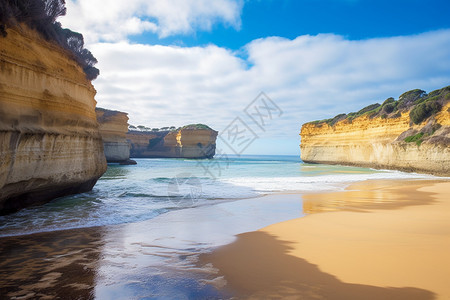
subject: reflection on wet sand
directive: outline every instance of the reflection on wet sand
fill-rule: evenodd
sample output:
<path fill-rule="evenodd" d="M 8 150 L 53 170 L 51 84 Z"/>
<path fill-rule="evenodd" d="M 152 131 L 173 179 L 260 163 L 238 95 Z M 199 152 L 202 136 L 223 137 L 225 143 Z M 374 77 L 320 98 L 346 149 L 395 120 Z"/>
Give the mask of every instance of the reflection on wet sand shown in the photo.
<path fill-rule="evenodd" d="M 5 298 L 32 299 L 50 299 L 63 296 L 69 299 L 88 299 L 93 298 L 95 280 L 100 254 L 98 250 L 102 243 L 102 231 L 99 227 L 90 229 L 61 231 L 56 233 L 42 233 L 26 236 L 0 238 L 0 295 Z"/>
<path fill-rule="evenodd" d="M 406 288 L 383 288 L 372 285 L 346 283 L 303 259 L 289 255 L 290 245 L 264 233 L 254 232 L 223 249 L 232 249 L 223 258 L 224 264 L 198 264 L 198 256 L 217 246 L 232 242 L 235 234 L 252 231 L 272 224 L 301 216 L 301 197 L 295 195 L 275 195 L 171 212 L 147 221 L 122 225 L 69 230 L 0 238 L 0 298 L 42 299 L 60 297 L 74 299 L 124 299 L 145 297 L 177 299 L 184 298 L 227 298 L 231 295 L 258 295 L 260 288 L 272 295 L 273 291 L 265 288 L 276 288 L 284 296 L 302 295 L 306 298 L 310 296 L 326 298 L 332 294 L 337 296 L 332 299 L 368 299 L 364 294 L 377 295 L 374 299 L 431 299 L 433 294 L 424 289 Z M 308 213 L 336 210 L 371 211 L 434 203 L 429 192 L 416 191 L 406 198 L 401 190 L 414 190 L 411 184 L 417 185 L 417 181 L 396 183 L 379 181 L 364 182 L 365 188 L 357 191 L 358 185 L 353 185 L 351 190 L 341 193 L 304 195 L 304 210 Z M 225 277 L 229 285 L 243 290 L 233 291 L 220 289 L 226 284 L 223 276 L 229 269 L 230 275 Z M 231 272 L 238 275 L 233 280 Z M 316 226 L 305 229 L 310 232 Z M 390 186 L 402 187 L 391 190 Z"/>
<path fill-rule="evenodd" d="M 194 247 L 186 250 L 164 248 L 150 244 L 152 238 L 139 233 L 131 238 L 137 242 L 131 242 L 126 227 L 112 226 L 70 230 L 4 238 L 0 238 L 0 298 L 43 299 L 63 298 L 68 299 L 127 299 L 134 296 L 155 296 L 173 299 L 184 296 L 217 298 L 223 296 L 212 286 L 203 284 L 202 280 L 208 281 L 211 277 L 207 269 L 195 271 L 191 268 L 199 250 Z"/>
<path fill-rule="evenodd" d="M 368 212 L 371 210 L 387 210 L 403 208 L 403 207 L 417 205 L 426 205 L 433 204 L 434 201 L 429 192 L 419 191 L 412 193 L 404 193 L 412 190 L 414 186 L 427 181 L 417 180 L 409 180 L 411 181 L 398 180 L 396 185 L 392 185 L 393 181 L 379 180 L 372 180 L 353 184 L 343 192 L 324 193 L 303 195 L 303 213 L 308 214 L 335 211 L 349 211 Z"/>
<path fill-rule="evenodd" d="M 159 228 L 150 222 L 143 222 L 121 226 L 112 226 L 105 228 L 104 242 L 100 249 L 101 255 L 96 276 L 95 297 L 99 299 L 124 299 L 146 297 L 154 297 L 159 299 L 202 298 L 223 298 L 223 294 L 214 287 L 203 283 L 210 280 L 216 274 L 207 269 L 197 269 L 194 263 L 205 245 L 193 243 L 186 247 L 186 243 L 174 241 L 165 242 L 165 240 L 174 240 L 167 229 L 168 237 L 162 236 Z"/>
<path fill-rule="evenodd" d="M 164 299 L 197 298 L 207 299 L 216 298 L 228 298 L 226 292 L 219 290 L 226 283 L 216 274 L 217 270 L 207 266 L 198 267 L 197 260 L 199 255 L 208 251 L 213 247 L 232 242 L 235 234 L 258 229 L 273 223 L 301 216 L 301 199 L 299 195 L 276 195 L 176 211 L 171 212 L 146 221 L 119 225 L 68 230 L 0 238 L 0 296 L 7 298 L 20 297 L 24 299 L 63 297 L 73 299 L 124 299 L 144 297 L 151 297 Z"/>

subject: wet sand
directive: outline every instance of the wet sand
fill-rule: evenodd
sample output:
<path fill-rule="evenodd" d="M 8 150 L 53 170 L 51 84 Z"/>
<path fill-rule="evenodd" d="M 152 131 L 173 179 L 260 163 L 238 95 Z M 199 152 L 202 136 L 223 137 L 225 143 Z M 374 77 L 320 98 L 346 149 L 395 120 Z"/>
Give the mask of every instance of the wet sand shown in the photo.
<path fill-rule="evenodd" d="M 345 192 L 315 194 L 276 194 L 258 198 L 234 201 L 170 212 L 144 222 L 110 226 L 58 231 L 0 238 L 0 298 L 41 299 L 65 298 L 76 299 L 134 299 L 142 298 L 181 299 L 275 298 L 312 299 L 434 299 L 438 294 L 440 299 L 448 299 L 450 271 L 449 183 L 439 183 L 435 181 L 369 181 L 353 185 Z M 302 210 L 309 215 L 301 218 Z"/>
<path fill-rule="evenodd" d="M 370 181 L 354 184 L 343 192 L 303 195 L 305 217 L 271 225 L 260 230 L 239 235 L 235 242 L 201 257 L 202 264 L 211 263 L 227 281 L 226 289 L 239 298 L 343 299 L 450 299 L 450 182 L 446 181 Z"/>
<path fill-rule="evenodd" d="M 233 242 L 236 234 L 259 229 L 268 225 L 302 216 L 302 203 L 300 194 L 276 195 L 234 201 L 227 201 L 212 205 L 173 211 L 143 222 L 118 225 L 55 231 L 0 238 L 0 299 L 139 299 L 143 298 L 158 299 L 229 299 L 230 295 L 218 289 L 223 286 L 223 279 L 216 274 L 215 270 L 207 266 L 198 267 L 197 261 L 198 255 L 209 251 L 213 248 Z"/>
<path fill-rule="evenodd" d="M 102 248 L 104 244 L 103 235 L 101 228 L 89 228 L 81 230 L 70 230 L 21 236 L 0 238 L 0 299 L 53 299 L 57 298 L 74 299 L 90 299 L 94 298 L 95 279 Z"/>

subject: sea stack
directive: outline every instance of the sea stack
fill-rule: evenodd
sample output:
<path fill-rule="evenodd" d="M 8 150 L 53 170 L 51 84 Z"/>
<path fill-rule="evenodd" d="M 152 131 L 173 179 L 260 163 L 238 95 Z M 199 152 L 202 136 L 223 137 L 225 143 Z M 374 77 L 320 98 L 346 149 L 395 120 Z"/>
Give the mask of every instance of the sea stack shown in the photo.
<path fill-rule="evenodd" d="M 128 113 L 100 108 L 96 108 L 97 122 L 98 120 L 100 133 L 103 141 L 105 157 L 108 163 L 132 164 L 136 164 L 136 162 L 130 159 L 130 147 L 126 138 L 126 134 L 128 131 Z"/>
<path fill-rule="evenodd" d="M 134 130 L 127 133 L 127 139 L 130 145 L 130 157 L 135 158 L 181 158 L 198 159 L 211 158 L 215 155 L 216 143 L 218 132 L 203 124 L 192 124 L 174 130 L 150 131 L 138 131 Z"/>
<path fill-rule="evenodd" d="M 304 124 L 301 129 L 301 159 L 308 163 L 316 163 L 350 165 L 382 169 L 392 169 L 413 172 L 426 173 L 444 176 L 450 176 L 450 87 L 446 87 L 427 94 L 421 90 L 412 90 L 401 95 L 397 101 L 392 98 L 388 99 L 381 104 L 374 104 L 362 109 L 356 113 L 342 114 L 330 119 L 312 122 Z"/>
<path fill-rule="evenodd" d="M 19 27 L 7 28 L 7 35 L 0 39 L 0 214 L 10 213 L 27 206 L 41 204 L 57 197 L 91 190 L 97 180 L 106 171 L 106 162 L 103 152 L 103 144 L 98 128 L 95 111 L 96 102 L 94 98 L 96 92 L 86 74 L 70 53 L 54 43 L 44 40 L 39 33 L 30 29 L 24 24 Z"/>

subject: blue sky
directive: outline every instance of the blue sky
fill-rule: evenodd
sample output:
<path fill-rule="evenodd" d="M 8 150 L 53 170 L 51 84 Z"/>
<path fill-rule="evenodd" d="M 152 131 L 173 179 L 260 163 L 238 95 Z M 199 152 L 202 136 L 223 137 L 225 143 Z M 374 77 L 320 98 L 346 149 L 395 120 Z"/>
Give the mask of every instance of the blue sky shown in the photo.
<path fill-rule="evenodd" d="M 129 37 L 132 42 L 155 44 L 193 46 L 211 44 L 236 50 L 255 39 L 271 36 L 278 36 L 293 39 L 300 35 L 316 35 L 322 33 L 334 33 L 353 40 L 377 37 L 384 37 L 415 34 L 450 27 L 450 22 L 448 16 L 450 9 L 450 1 L 444 0 L 302 0 L 267 0 L 253 1 L 245 1 L 241 13 L 241 24 L 238 29 L 222 23 L 216 24 L 211 31 L 200 31 L 187 35 L 177 35 L 161 38 L 154 34 L 142 34 Z"/>
<path fill-rule="evenodd" d="M 238 117 L 253 130 L 258 137 L 243 154 L 299 154 L 299 132 L 302 124 L 309 121 L 332 117 L 338 113 L 356 111 L 369 104 L 382 101 L 391 96 L 396 98 L 405 91 L 417 88 L 429 91 L 450 85 L 450 1 L 438 0 L 296 0 L 134 0 L 122 1 L 82 0 L 67 0 L 68 14 L 60 20 L 64 25 L 83 34 L 87 45 L 99 61 L 100 77 L 93 82 L 97 92 L 98 106 L 128 112 L 131 124 L 151 127 L 180 126 L 190 123 L 204 123 L 221 132 Z M 245 109 L 263 90 L 283 112 L 281 116 L 270 120 L 262 130 L 245 113 Z M 217 147 L 231 153 L 220 140 Z"/>

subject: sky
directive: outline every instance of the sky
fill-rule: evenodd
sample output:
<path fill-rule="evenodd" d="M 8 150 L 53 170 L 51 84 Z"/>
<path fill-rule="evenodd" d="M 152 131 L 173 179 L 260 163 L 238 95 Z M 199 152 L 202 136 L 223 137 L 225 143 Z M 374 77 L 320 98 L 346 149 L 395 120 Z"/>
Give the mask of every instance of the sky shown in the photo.
<path fill-rule="evenodd" d="M 398 98 L 403 92 L 418 88 L 428 92 L 450 85 L 450 1 L 446 0 L 129 0 L 66 0 L 67 15 L 59 19 L 63 26 L 83 34 L 86 46 L 98 60 L 100 76 L 92 82 L 97 91 L 96 99 L 99 107 L 128 112 L 130 124 L 150 127 L 181 126 L 193 123 L 205 123 L 219 132 L 218 153 L 299 155 L 300 130 L 303 123 L 355 111 L 375 102 L 380 103 L 390 97 Z"/>

